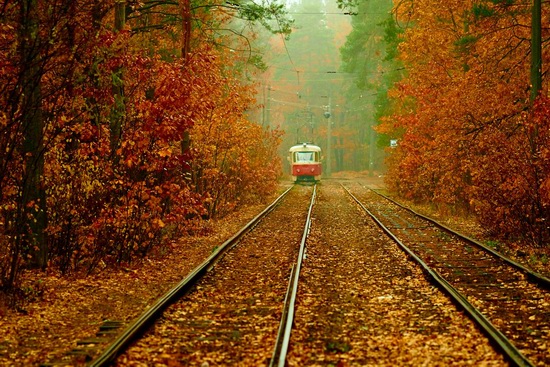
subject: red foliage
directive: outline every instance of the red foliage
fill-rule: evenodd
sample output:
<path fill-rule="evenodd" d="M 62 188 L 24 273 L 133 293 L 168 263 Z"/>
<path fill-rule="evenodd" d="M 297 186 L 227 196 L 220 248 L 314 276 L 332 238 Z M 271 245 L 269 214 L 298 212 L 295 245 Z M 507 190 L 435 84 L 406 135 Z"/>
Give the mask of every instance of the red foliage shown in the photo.
<path fill-rule="evenodd" d="M 473 170 L 471 200 L 481 222 L 493 230 L 495 234 L 511 237 L 526 237 L 538 246 L 550 241 L 550 229 L 547 223 L 550 218 L 550 197 L 549 193 L 550 167 L 549 145 L 550 141 L 550 99 L 541 97 L 535 104 L 531 113 L 525 113 L 519 123 L 520 132 L 509 137 L 496 128 L 486 132 L 485 142 L 478 145 L 477 150 L 471 153 L 478 155 L 478 169 Z M 492 148 L 498 144 L 499 150 Z"/>
<path fill-rule="evenodd" d="M 275 152 L 279 137 L 277 132 L 266 131 L 246 118 L 245 111 L 253 105 L 253 88 L 241 82 L 240 73 L 225 48 L 216 49 L 207 43 L 197 44 L 184 62 L 170 45 L 174 42 L 164 33 L 155 34 L 155 42 L 127 31 L 113 32 L 113 3 L 109 1 L 72 1 L 56 0 L 47 4 L 58 11 L 44 10 L 37 21 L 40 29 L 36 50 L 40 64 L 36 74 L 42 91 L 41 108 L 44 126 L 42 133 L 45 166 L 40 185 L 45 189 L 47 218 L 46 239 L 50 264 L 66 271 L 83 268 L 91 271 L 99 264 L 128 262 L 166 244 L 192 227 L 194 222 L 205 216 L 226 213 L 240 203 L 257 200 L 273 190 L 280 171 Z M 17 78 L 23 69 L 32 67 L 18 59 L 18 5 L 10 3 L 10 10 L 0 28 L 0 112 L 0 246 L 8 250 L 0 254 L 0 287 L 12 287 L 17 270 L 27 265 L 32 249 L 20 246 L 13 240 L 18 217 L 22 212 L 21 189 L 26 176 L 22 151 L 21 116 L 27 113 L 20 94 L 22 80 Z M 191 149 L 185 147 L 191 135 Z"/>

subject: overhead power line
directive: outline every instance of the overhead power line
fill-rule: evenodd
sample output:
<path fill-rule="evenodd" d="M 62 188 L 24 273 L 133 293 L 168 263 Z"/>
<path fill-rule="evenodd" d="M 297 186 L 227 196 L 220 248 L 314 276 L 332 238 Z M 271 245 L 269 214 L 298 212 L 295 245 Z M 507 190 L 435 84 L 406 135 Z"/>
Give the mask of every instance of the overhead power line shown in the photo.
<path fill-rule="evenodd" d="M 280 34 L 286 53 L 287 56 L 296 73 L 298 82 L 299 85 L 300 81 L 300 77 L 299 72 L 296 67 L 290 55 L 290 53 L 287 46 L 285 38 L 283 34 Z M 279 19 L 275 14 L 275 18 L 279 27 L 280 28 L 281 28 L 279 20 Z"/>

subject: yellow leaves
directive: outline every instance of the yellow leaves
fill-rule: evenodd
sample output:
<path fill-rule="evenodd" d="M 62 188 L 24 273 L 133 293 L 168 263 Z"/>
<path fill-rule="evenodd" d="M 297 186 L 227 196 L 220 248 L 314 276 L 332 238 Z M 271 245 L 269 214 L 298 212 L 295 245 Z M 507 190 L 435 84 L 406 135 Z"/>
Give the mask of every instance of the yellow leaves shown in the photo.
<path fill-rule="evenodd" d="M 134 165 L 134 161 L 133 157 L 127 157 L 124 162 L 125 164 L 128 168 L 132 168 Z"/>
<path fill-rule="evenodd" d="M 163 158 L 172 156 L 172 149 L 169 147 L 165 147 L 167 148 L 161 149 L 158 153 L 158 155 Z"/>
<path fill-rule="evenodd" d="M 155 218 L 153 221 L 153 227 L 157 229 L 163 228 L 165 227 L 165 223 L 159 218 Z"/>
<path fill-rule="evenodd" d="M 103 186 L 101 182 L 100 181 L 96 179 L 91 179 L 93 180 L 89 181 L 83 183 L 83 188 L 84 192 L 88 195 L 93 193 L 95 192 Z"/>

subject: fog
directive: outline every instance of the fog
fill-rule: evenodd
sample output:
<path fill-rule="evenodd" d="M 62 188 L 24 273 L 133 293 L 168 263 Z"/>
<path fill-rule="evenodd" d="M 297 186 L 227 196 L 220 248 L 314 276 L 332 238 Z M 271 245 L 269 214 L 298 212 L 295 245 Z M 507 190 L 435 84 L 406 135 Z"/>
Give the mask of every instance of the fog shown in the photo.
<path fill-rule="evenodd" d="M 386 103 L 385 96 L 387 88 L 383 78 L 386 70 L 392 68 L 391 62 L 385 61 L 384 21 L 390 18 L 391 2 L 377 0 L 361 6 L 355 15 L 350 15 L 348 10 L 339 9 L 335 1 L 306 0 L 301 2 L 293 1 L 288 4 L 288 13 L 295 20 L 293 32 L 288 40 L 279 35 L 271 38 L 270 51 L 264 57 L 269 68 L 262 83 L 261 100 L 264 106 L 261 118 L 263 124 L 280 128 L 285 131 L 281 148 L 282 156 L 291 145 L 302 142 L 311 142 L 320 146 L 324 152 L 325 174 L 347 170 L 378 172 L 383 170 L 384 146 L 389 145 L 388 138 L 379 136 L 373 129 Z"/>

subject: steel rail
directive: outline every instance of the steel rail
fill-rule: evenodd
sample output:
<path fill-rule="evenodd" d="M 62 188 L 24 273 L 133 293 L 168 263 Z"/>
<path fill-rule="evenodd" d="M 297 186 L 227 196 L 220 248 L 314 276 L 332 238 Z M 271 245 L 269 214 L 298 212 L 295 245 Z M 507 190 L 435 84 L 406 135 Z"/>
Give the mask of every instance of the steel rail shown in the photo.
<path fill-rule="evenodd" d="M 234 235 L 217 248 L 203 263 L 198 266 L 181 281 L 175 286 L 160 298 L 147 310 L 143 313 L 134 321 L 104 350 L 102 354 L 92 361 L 88 366 L 98 367 L 102 366 L 106 366 L 113 362 L 115 358 L 155 320 L 159 317 L 163 310 L 173 303 L 186 292 L 208 271 L 214 266 L 216 262 L 244 236 L 248 232 L 253 228 L 268 214 L 277 206 L 293 187 L 292 185 L 278 197 L 267 207 Z"/>
<path fill-rule="evenodd" d="M 462 234 L 439 222 L 434 219 L 417 212 L 412 209 L 373 189 L 366 187 L 366 188 L 396 205 L 429 222 L 448 233 L 456 236 L 472 245 L 476 246 L 498 258 L 506 262 L 515 268 L 525 273 L 532 282 L 550 289 L 550 278 L 538 273 L 507 257 L 490 248 L 478 241 Z"/>
<path fill-rule="evenodd" d="M 297 295 L 300 272 L 305 252 L 307 238 L 309 234 L 311 226 L 311 219 L 313 208 L 316 198 L 316 190 L 317 186 L 315 184 L 313 191 L 301 241 L 297 261 L 293 267 L 285 299 L 281 321 L 272 358 L 270 362 L 270 367 L 275 366 L 275 362 L 278 367 L 284 367 L 286 360 L 294 318 L 295 304 Z"/>
<path fill-rule="evenodd" d="M 430 267 L 410 249 L 399 240 L 376 216 L 363 205 L 363 203 L 352 194 L 349 189 L 342 185 L 344 189 L 350 196 L 376 223 L 386 234 L 427 272 L 435 282 L 451 296 L 478 325 L 484 330 L 491 340 L 493 340 L 510 361 L 516 366 L 525 367 L 535 367 L 516 347 L 503 333 L 499 330 L 475 307 L 455 288 L 449 283 L 435 270 Z"/>
<path fill-rule="evenodd" d="M 270 358 L 269 367 L 273 367 L 279 364 L 279 357 L 281 354 L 286 327 L 286 324 L 289 316 L 291 295 L 292 293 L 295 276 L 296 268 L 296 264 L 293 264 L 289 280 L 289 284 L 287 288 L 283 305 L 283 309 L 281 314 L 281 318 L 279 326 L 276 340 L 271 359 Z"/>

